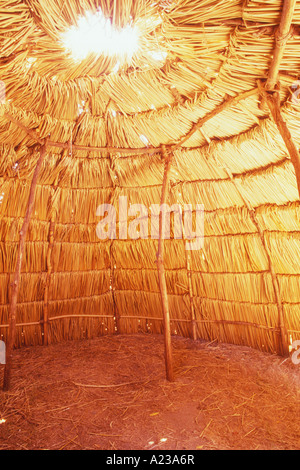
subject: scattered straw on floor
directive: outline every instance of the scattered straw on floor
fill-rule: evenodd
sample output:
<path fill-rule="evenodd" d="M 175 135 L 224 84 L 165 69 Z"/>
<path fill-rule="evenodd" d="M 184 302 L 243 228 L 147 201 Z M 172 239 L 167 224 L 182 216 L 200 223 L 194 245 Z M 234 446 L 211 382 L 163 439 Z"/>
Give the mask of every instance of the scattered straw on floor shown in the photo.
<path fill-rule="evenodd" d="M 8 394 L 0 391 L 0 449 L 63 449 L 148 450 L 245 449 L 300 449 L 300 444 L 300 366 L 293 365 L 289 359 L 268 355 L 249 348 L 215 343 L 195 342 L 178 337 L 173 339 L 176 379 L 175 383 L 168 383 L 164 376 L 164 357 L 163 340 L 161 336 L 136 335 L 125 336 L 102 337 L 93 340 L 68 342 L 50 346 L 21 349 L 15 352 L 12 389 Z M 0 376 L 2 380 L 3 369 L 1 365 Z"/>

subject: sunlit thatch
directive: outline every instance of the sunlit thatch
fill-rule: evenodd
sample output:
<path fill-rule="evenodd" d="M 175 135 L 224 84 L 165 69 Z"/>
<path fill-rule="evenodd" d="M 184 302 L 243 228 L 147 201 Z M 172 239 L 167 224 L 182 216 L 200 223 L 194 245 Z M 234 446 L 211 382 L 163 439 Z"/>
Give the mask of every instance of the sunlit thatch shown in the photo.
<path fill-rule="evenodd" d="M 205 249 L 192 252 L 189 264 L 182 239 L 165 241 L 165 266 L 173 334 L 188 336 L 191 332 L 190 302 L 194 302 L 198 338 L 244 344 L 270 352 L 279 351 L 278 301 L 274 292 L 274 270 L 287 329 L 294 340 L 300 337 L 300 206 L 294 169 L 283 141 L 267 109 L 261 107 L 257 81 L 266 79 L 273 54 L 275 32 L 280 20 L 282 0 L 193 0 L 161 1 L 137 0 L 0 0 L 0 77 L 6 88 L 6 100 L 0 112 L 0 333 L 7 338 L 9 287 L 15 267 L 19 233 L 25 213 L 32 176 L 39 154 L 36 138 L 51 140 L 38 183 L 35 206 L 26 244 L 17 312 L 17 345 L 42 343 L 46 285 L 49 281 L 47 304 L 49 319 L 49 342 L 113 333 L 117 327 L 123 332 L 162 332 L 162 314 L 156 263 L 157 240 L 117 240 L 100 242 L 96 234 L 96 209 L 101 203 L 116 202 L 121 195 L 127 195 L 130 203 L 159 204 L 163 177 L 163 164 L 160 153 L 161 145 L 172 146 L 174 152 L 169 203 L 205 204 Z M 98 6 L 117 28 L 126 25 L 130 16 L 139 29 L 143 38 L 139 52 L 115 74 L 116 59 L 92 56 L 79 63 L 72 60 L 60 43 L 61 33 L 87 10 L 94 11 Z M 292 31 L 280 68 L 282 112 L 298 148 L 300 144 L 299 106 L 292 96 L 291 86 L 299 77 L 300 5 L 298 0 L 294 14 Z M 167 52 L 167 63 L 156 62 L 149 52 L 158 48 Z M 51 219 L 54 225 L 53 246 L 49 246 L 49 230 Z M 187 274 L 191 271 L 192 297 Z M 34 132 L 28 133 L 12 120 Z M 50 260 L 51 272 L 47 282 Z"/>

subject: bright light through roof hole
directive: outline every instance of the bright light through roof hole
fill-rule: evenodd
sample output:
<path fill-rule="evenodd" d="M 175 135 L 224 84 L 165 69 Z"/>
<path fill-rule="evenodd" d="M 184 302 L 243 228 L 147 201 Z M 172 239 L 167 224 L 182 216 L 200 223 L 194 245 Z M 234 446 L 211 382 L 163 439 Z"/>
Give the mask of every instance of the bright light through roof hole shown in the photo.
<path fill-rule="evenodd" d="M 77 25 L 72 27 L 63 34 L 62 39 L 65 48 L 71 52 L 74 59 L 79 60 L 83 60 L 91 53 L 99 55 L 104 54 L 111 56 L 118 56 L 126 58 L 131 58 L 137 52 L 139 45 L 139 35 L 137 30 L 131 23 L 119 30 L 113 27 L 111 21 L 103 15 L 103 13 L 100 8 L 95 14 L 88 12 L 78 18 Z"/>

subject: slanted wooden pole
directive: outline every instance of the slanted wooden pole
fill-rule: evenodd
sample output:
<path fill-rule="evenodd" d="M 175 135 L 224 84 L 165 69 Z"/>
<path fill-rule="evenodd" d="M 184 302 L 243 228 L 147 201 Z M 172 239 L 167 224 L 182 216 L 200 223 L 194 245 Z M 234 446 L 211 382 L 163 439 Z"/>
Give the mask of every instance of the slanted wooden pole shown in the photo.
<path fill-rule="evenodd" d="M 296 4 L 296 0 L 283 0 L 283 6 L 281 16 L 280 24 L 275 33 L 275 44 L 272 56 L 272 61 L 267 75 L 267 79 L 264 86 L 266 91 L 274 91 L 278 83 L 279 73 L 282 60 L 287 42 L 291 35 L 291 31 L 292 21 Z M 261 98 L 260 108 L 264 110 L 266 109 L 266 95 L 262 94 Z"/>
<path fill-rule="evenodd" d="M 285 49 L 286 44 L 290 36 L 290 32 L 295 8 L 297 0 L 284 0 L 280 24 L 275 36 L 275 45 L 274 49 L 272 62 L 270 68 L 266 85 L 266 90 L 273 90 L 276 85 L 279 71 Z"/>
<path fill-rule="evenodd" d="M 192 125 L 190 131 L 170 146 L 173 151 L 180 147 L 198 130 L 208 121 L 227 109 L 235 105 L 241 101 L 258 93 L 258 89 L 257 87 L 253 89 L 242 93 L 234 97 L 226 97 L 223 103 L 204 117 L 200 118 L 198 122 Z M 102 147 L 96 147 L 73 144 L 71 149 L 79 151 L 120 153 L 121 154 L 126 154 L 126 158 L 131 158 L 127 155 L 155 155 L 160 153 L 160 149 L 157 147 L 148 146 L 143 148 L 122 148 L 110 146 Z M 34 129 L 30 129 L 16 119 L 9 113 L 4 113 L 4 117 L 15 125 L 33 139 L 42 145 L 43 141 L 42 140 Z M 69 149 L 71 145 L 67 142 L 54 142 L 49 139 L 48 143 L 48 147 L 53 147 L 58 148 Z M 195 94 L 196 99 L 197 94 Z"/>
<path fill-rule="evenodd" d="M 285 323 L 284 311 L 280 293 L 280 289 L 277 275 L 275 269 L 273 265 L 271 254 L 266 242 L 264 232 L 256 216 L 255 209 L 253 208 L 245 195 L 242 187 L 240 181 L 238 182 L 234 179 L 232 174 L 228 168 L 224 168 L 224 169 L 231 180 L 242 199 L 249 212 L 249 215 L 258 232 L 262 245 L 264 251 L 268 262 L 269 272 L 271 276 L 275 299 L 277 307 L 278 313 L 278 321 L 280 334 L 279 343 L 279 350 L 282 356 L 289 357 L 289 351 L 288 332 Z"/>
<path fill-rule="evenodd" d="M 293 142 L 291 134 L 281 113 L 280 102 L 280 95 L 279 90 L 280 84 L 278 81 L 280 67 L 287 42 L 290 36 L 290 32 L 296 4 L 296 0 L 284 0 L 283 8 L 279 27 L 276 33 L 275 44 L 272 61 L 266 82 L 264 83 L 260 81 L 258 83 L 259 90 L 263 98 L 263 102 L 267 104 L 271 112 L 273 118 L 284 141 L 291 158 L 292 163 L 295 169 L 298 191 L 300 198 L 300 156 L 297 148 L 294 142 Z"/>
<path fill-rule="evenodd" d="M 38 178 L 47 150 L 47 146 L 45 142 L 40 151 L 40 155 L 33 175 L 27 207 L 25 218 L 20 233 L 20 237 L 18 249 L 16 267 L 13 280 L 9 310 L 9 326 L 8 341 L 6 347 L 6 363 L 4 372 L 3 389 L 5 391 L 9 390 L 10 386 L 12 359 L 13 349 L 15 344 L 16 330 L 16 312 L 18 295 L 20 282 L 22 262 L 25 246 L 25 241 L 34 205 L 36 188 Z"/>
<path fill-rule="evenodd" d="M 247 200 L 246 202 L 247 208 L 248 208 L 250 217 L 252 221 L 256 227 L 260 237 L 262 245 L 268 261 L 269 268 L 269 272 L 271 276 L 274 293 L 274 296 L 276 301 L 278 313 L 278 324 L 280 332 L 279 349 L 282 355 L 282 356 L 289 357 L 289 351 L 288 332 L 285 325 L 284 311 L 280 293 L 280 289 L 277 275 L 272 261 L 271 254 L 266 242 L 264 232 L 261 227 L 256 216 L 255 210 L 251 207 Z"/>
<path fill-rule="evenodd" d="M 258 86 L 264 102 L 267 103 L 273 118 L 290 155 L 292 163 L 295 169 L 298 192 L 300 198 L 300 158 L 299 153 L 281 113 L 280 102 L 280 95 L 279 91 L 280 85 L 278 78 L 281 64 L 287 42 L 290 36 L 291 27 L 296 4 L 296 0 L 284 0 L 280 24 L 275 37 L 275 46 L 272 61 L 266 82 L 258 81 Z M 281 349 L 282 355 L 287 356 L 289 355 L 288 333 L 285 324 L 284 312 L 280 294 L 280 290 L 277 276 L 265 241 L 264 232 L 262 231 L 253 211 L 248 207 L 251 217 L 257 228 L 267 256 L 269 264 L 269 270 L 271 275 L 278 311 L 278 316 L 281 342 Z"/>
<path fill-rule="evenodd" d="M 293 140 L 290 132 L 284 119 L 283 118 L 280 107 L 280 95 L 278 91 L 266 92 L 262 87 L 262 92 L 268 105 L 275 123 L 276 123 L 278 129 L 290 155 L 291 161 L 294 167 L 295 171 L 298 190 L 299 196 L 300 198 L 300 157 L 299 152 Z"/>
<path fill-rule="evenodd" d="M 164 265 L 164 226 L 165 222 L 162 211 L 161 209 L 159 216 L 159 236 L 157 258 L 157 262 L 159 282 L 162 303 L 164 324 L 165 361 L 166 371 L 166 377 L 168 381 L 174 381 L 173 359 L 172 354 L 170 319 L 169 306 L 166 281 Z M 161 201 L 161 206 L 166 203 L 168 195 L 170 179 L 170 173 L 172 162 L 172 154 L 168 154 L 164 145 L 161 150 L 165 166 L 164 171 Z"/>

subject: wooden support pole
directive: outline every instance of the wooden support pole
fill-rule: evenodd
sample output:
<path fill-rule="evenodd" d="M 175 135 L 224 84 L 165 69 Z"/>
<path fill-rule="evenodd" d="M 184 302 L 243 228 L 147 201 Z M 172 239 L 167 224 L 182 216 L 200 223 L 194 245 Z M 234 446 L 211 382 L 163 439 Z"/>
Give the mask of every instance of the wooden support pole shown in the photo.
<path fill-rule="evenodd" d="M 295 171 L 299 197 L 300 199 L 300 157 L 299 152 L 292 138 L 291 134 L 283 117 L 281 113 L 280 102 L 280 95 L 278 91 L 267 92 L 263 88 L 263 84 L 261 84 L 262 93 L 268 105 L 275 123 L 276 123 L 278 129 L 290 155 L 291 161 L 294 167 Z"/>
<path fill-rule="evenodd" d="M 258 86 L 264 103 L 267 103 L 273 118 L 284 141 L 290 155 L 292 163 L 295 169 L 298 191 L 300 198 L 300 156 L 297 148 L 294 142 L 293 142 L 291 134 L 281 113 L 280 102 L 280 94 L 278 90 L 279 86 L 278 79 L 280 67 L 287 42 L 290 36 L 290 31 L 297 0 L 284 0 L 283 8 L 279 27 L 276 33 L 276 39 L 272 62 L 268 75 L 268 77 L 265 83 L 258 81 Z"/>
<path fill-rule="evenodd" d="M 53 216 L 50 222 L 49 233 L 49 242 L 47 254 L 47 261 L 46 259 L 47 266 L 47 270 L 45 287 L 44 296 L 44 308 L 43 331 L 44 334 L 43 339 L 43 344 L 48 346 L 49 338 L 48 332 L 49 320 L 49 291 L 50 281 L 52 270 L 51 257 L 53 249 L 54 243 L 54 227 L 55 225 Z"/>
<path fill-rule="evenodd" d="M 168 381 L 174 381 L 173 359 L 172 354 L 170 319 L 169 306 L 166 281 L 164 265 L 164 228 L 165 222 L 162 211 L 160 211 L 159 218 L 159 236 L 157 258 L 157 263 L 159 283 L 162 303 L 164 324 L 165 361 L 166 371 L 166 377 Z M 161 150 L 165 166 L 164 171 L 161 201 L 161 206 L 167 202 L 170 179 L 170 173 L 172 162 L 172 154 L 168 154 L 164 145 Z"/>
<path fill-rule="evenodd" d="M 300 160 L 299 153 L 293 141 L 289 130 L 282 116 L 280 106 L 280 99 L 278 78 L 281 64 L 287 42 L 290 36 L 291 27 L 297 0 L 284 0 L 280 24 L 275 37 L 275 44 L 272 61 L 266 83 L 258 82 L 258 86 L 263 99 L 263 103 L 267 103 L 273 118 L 285 143 L 291 158 L 292 163 L 295 169 L 298 192 L 300 198 Z M 253 210 L 248 207 L 251 217 L 259 232 L 269 263 L 269 269 L 272 279 L 273 287 L 278 309 L 280 334 L 281 334 L 281 351 L 284 356 L 289 356 L 289 351 L 288 334 L 285 326 L 283 306 L 281 300 L 278 279 L 272 263 L 271 256 L 265 241 L 264 233 L 261 229 Z"/>
<path fill-rule="evenodd" d="M 278 315 L 278 321 L 280 333 L 280 338 L 279 349 L 282 355 L 288 357 L 289 355 L 289 351 L 288 332 L 285 323 L 283 306 L 281 298 L 279 285 L 277 275 L 275 270 L 273 264 L 270 251 L 267 245 L 264 232 L 261 227 L 257 219 L 255 211 L 248 200 L 243 194 L 243 189 L 233 177 L 230 171 L 226 168 L 224 168 L 241 197 L 245 204 L 248 210 L 250 217 L 258 232 L 266 257 L 268 261 L 269 272 L 271 276 L 274 293 L 275 300 L 277 305 Z"/>
<path fill-rule="evenodd" d="M 292 21 L 296 4 L 296 0 L 284 0 L 280 24 L 276 31 L 275 36 L 275 44 L 273 53 L 272 57 L 272 61 L 267 75 L 267 79 L 265 83 L 265 90 L 271 91 L 274 90 L 278 82 L 280 67 L 284 53 L 287 42 L 291 34 Z M 260 109 L 266 111 L 266 97 L 263 93 L 261 97 Z"/>
<path fill-rule="evenodd" d="M 261 227 L 258 221 L 254 210 L 246 200 L 247 209 L 248 208 L 251 219 L 257 229 L 265 252 L 268 262 L 270 275 L 271 275 L 274 294 L 277 306 L 278 314 L 278 321 L 280 332 L 280 338 L 279 349 L 282 355 L 288 357 L 289 355 L 289 349 L 288 334 L 287 330 L 285 326 L 283 305 L 282 303 L 278 279 L 273 264 L 270 251 L 266 243 L 264 232 Z"/>
<path fill-rule="evenodd" d="M 191 326 L 191 336 L 194 341 L 197 340 L 197 325 L 195 313 L 194 300 L 193 289 L 192 280 L 191 259 L 191 253 L 186 251 L 186 256 L 187 272 L 188 280 L 189 292 L 190 304 Z"/>
<path fill-rule="evenodd" d="M 233 97 L 226 97 L 221 105 L 200 119 L 194 124 L 192 126 L 189 132 L 183 136 L 175 143 L 169 145 L 171 150 L 175 150 L 180 147 L 198 130 L 207 122 L 224 111 L 244 100 L 258 93 L 258 89 L 257 87 L 253 89 L 242 93 Z M 111 146 L 103 147 L 84 146 L 84 145 L 73 144 L 72 146 L 73 150 L 103 152 L 116 153 L 130 155 L 151 155 L 160 153 L 160 148 L 149 146 L 142 148 L 120 148 Z M 9 113 L 4 113 L 4 117 L 15 125 L 38 143 L 43 144 L 42 140 L 34 129 L 30 129 L 16 119 Z M 50 147 L 69 149 L 70 147 L 70 143 L 54 142 L 49 139 L 47 145 Z"/>
<path fill-rule="evenodd" d="M 116 192 L 117 192 L 120 185 L 118 174 L 116 171 L 116 160 L 113 152 L 108 151 L 111 149 L 113 143 L 113 139 L 110 133 L 109 122 L 109 109 L 111 101 L 110 98 L 106 106 L 105 115 L 105 126 L 107 151 L 107 155 L 109 158 L 110 165 L 110 169 L 109 169 L 111 177 L 113 189 L 111 197 L 111 202 L 114 202 Z M 123 333 L 122 329 L 123 323 L 121 320 L 120 312 L 118 308 L 116 295 L 115 292 L 116 287 L 115 274 L 115 270 L 116 262 L 114 258 L 113 251 L 113 246 L 114 240 L 112 239 L 109 246 L 110 270 L 110 286 L 112 302 L 112 306 L 114 315 L 114 324 L 115 334 L 119 335 Z"/>
<path fill-rule="evenodd" d="M 283 8 L 281 18 L 280 24 L 275 36 L 275 46 L 273 54 L 273 57 L 266 84 L 266 90 L 273 90 L 276 85 L 279 71 L 283 56 L 286 44 L 290 36 L 290 32 L 295 8 L 297 0 L 284 0 Z"/>
<path fill-rule="evenodd" d="M 265 239 L 264 233 L 256 217 L 254 209 L 248 207 L 251 219 L 256 226 L 268 261 L 269 267 L 269 271 L 272 279 L 272 283 L 278 312 L 278 321 L 280 332 L 280 341 L 279 348 L 281 352 L 282 356 L 289 357 L 289 349 L 288 334 L 287 330 L 285 326 L 283 305 L 282 303 L 277 275 L 274 268 L 270 252 L 267 246 Z"/>
<path fill-rule="evenodd" d="M 190 303 L 190 311 L 191 333 L 191 338 L 195 341 L 197 338 L 197 325 L 195 312 L 194 301 L 193 285 L 192 280 L 191 257 L 191 252 L 185 249 L 186 267 L 187 271 L 188 283 L 188 287 Z M 180 209 L 180 213 L 182 222 L 182 231 L 184 246 L 186 249 L 186 237 L 182 209 Z M 179 193 L 178 196 L 179 198 Z"/>
<path fill-rule="evenodd" d="M 122 329 L 122 325 L 121 316 L 117 306 L 116 296 L 115 291 L 116 287 L 115 274 L 115 261 L 113 257 L 112 247 L 113 241 L 110 244 L 110 284 L 112 299 L 112 303 L 114 315 L 115 327 L 115 334 L 119 335 L 123 333 Z"/>
<path fill-rule="evenodd" d="M 25 242 L 30 220 L 34 205 L 36 188 L 38 178 L 47 150 L 47 146 L 45 142 L 40 151 L 40 155 L 33 175 L 27 207 L 23 225 L 20 232 L 20 237 L 18 249 L 16 267 L 13 280 L 9 311 L 9 326 L 8 341 L 6 347 L 6 363 L 4 372 L 3 389 L 5 391 L 9 390 L 10 384 L 13 348 L 15 344 L 16 328 L 16 312 L 21 273 L 22 262 L 25 246 Z"/>
<path fill-rule="evenodd" d="M 193 125 L 188 133 L 181 138 L 180 138 L 178 142 L 170 146 L 170 149 L 173 151 L 182 146 L 185 142 L 191 138 L 196 131 L 201 129 L 204 125 L 206 123 L 224 111 L 236 105 L 241 101 L 253 96 L 259 92 L 257 87 L 253 89 L 242 93 L 233 97 L 226 97 L 222 103 L 203 117 L 202 117 Z"/>

